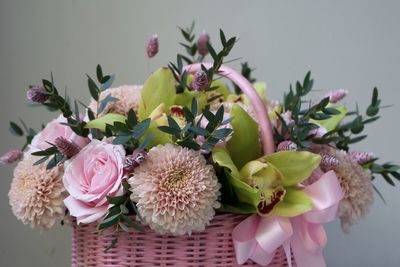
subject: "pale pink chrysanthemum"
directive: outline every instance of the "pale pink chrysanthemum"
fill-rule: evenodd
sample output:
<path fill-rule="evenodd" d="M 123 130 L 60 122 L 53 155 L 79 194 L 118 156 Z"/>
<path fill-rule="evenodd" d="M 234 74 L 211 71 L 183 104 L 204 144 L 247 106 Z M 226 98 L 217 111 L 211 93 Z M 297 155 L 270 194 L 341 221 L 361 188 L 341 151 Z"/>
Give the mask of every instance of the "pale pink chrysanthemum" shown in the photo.
<path fill-rule="evenodd" d="M 137 203 L 137 207 L 140 214 L 148 225 L 159 234 L 183 235 L 195 232 L 203 231 L 215 214 L 214 209 L 219 207 L 220 203 L 218 202 L 220 185 L 217 177 L 212 166 L 207 164 L 205 159 L 199 152 L 171 144 L 155 146 L 148 152 L 147 159 L 134 171 L 133 175 L 128 181 L 132 189 L 131 199 Z"/>
<path fill-rule="evenodd" d="M 99 96 L 99 105 L 96 101 L 92 100 L 88 107 L 95 113 L 100 105 L 100 102 L 106 98 L 109 95 L 118 99 L 118 101 L 114 102 L 109 102 L 106 107 L 101 113 L 102 114 L 111 113 L 115 113 L 123 115 L 127 115 L 130 109 L 133 109 L 137 114 L 140 99 L 142 86 L 138 85 L 125 85 L 118 87 L 114 88 L 110 88 L 101 92 Z"/>
<path fill-rule="evenodd" d="M 322 146 L 321 153 L 335 157 L 338 161 L 340 163 L 327 169 L 333 169 L 335 172 L 341 184 L 341 186 L 345 194 L 344 198 L 341 200 L 338 211 L 338 216 L 341 220 L 342 229 L 346 232 L 349 232 L 350 226 L 357 223 L 358 221 L 368 213 L 369 209 L 373 202 L 373 188 L 371 178 L 371 174 L 369 171 L 365 170 L 348 154 L 330 147 L 328 146 Z M 324 166 L 321 166 L 325 172 Z"/>
<path fill-rule="evenodd" d="M 33 228 L 37 227 L 43 229 L 48 229 L 52 227 L 57 220 L 63 217 L 65 209 L 63 202 L 66 194 L 61 177 L 63 173 L 63 166 L 56 166 L 50 170 L 46 170 L 46 163 L 34 166 L 32 165 L 39 158 L 26 153 L 24 160 L 20 161 L 14 171 L 14 176 L 9 194 L 10 205 L 15 216 L 25 224 L 29 224 Z"/>

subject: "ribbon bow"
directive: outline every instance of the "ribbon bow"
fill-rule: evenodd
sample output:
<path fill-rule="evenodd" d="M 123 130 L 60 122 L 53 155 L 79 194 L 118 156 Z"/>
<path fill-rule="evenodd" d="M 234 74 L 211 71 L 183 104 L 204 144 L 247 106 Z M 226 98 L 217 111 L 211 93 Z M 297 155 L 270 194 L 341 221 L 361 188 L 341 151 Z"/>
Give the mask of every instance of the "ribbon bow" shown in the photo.
<path fill-rule="evenodd" d="M 238 264 L 243 264 L 249 259 L 262 266 L 266 266 L 271 262 L 275 255 L 276 249 L 283 245 L 289 266 L 291 267 L 291 248 L 298 267 L 325 267 L 326 265 L 322 252 L 327 242 L 327 237 L 322 224 L 331 221 L 335 219 L 338 206 L 344 194 L 334 171 L 329 171 L 321 176 L 318 181 L 304 188 L 304 192 L 313 200 L 313 209 L 302 215 L 293 218 L 279 217 L 262 217 L 258 215 L 252 215 L 239 224 L 233 231 L 232 235 Z"/>

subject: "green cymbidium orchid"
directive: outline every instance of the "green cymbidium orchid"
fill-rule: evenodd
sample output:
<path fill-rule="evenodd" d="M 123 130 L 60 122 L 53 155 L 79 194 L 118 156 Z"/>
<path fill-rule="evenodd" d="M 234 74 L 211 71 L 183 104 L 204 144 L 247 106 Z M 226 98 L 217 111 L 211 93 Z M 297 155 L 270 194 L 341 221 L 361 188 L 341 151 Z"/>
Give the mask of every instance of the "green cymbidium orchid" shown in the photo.
<path fill-rule="evenodd" d="M 98 129 L 104 132 L 107 124 L 112 125 L 116 122 L 120 122 L 123 123 L 126 121 L 127 117 L 119 114 L 111 113 L 109 113 L 96 119 L 89 121 L 85 126 L 85 128 L 91 128 Z"/>
<path fill-rule="evenodd" d="M 320 156 L 309 152 L 285 151 L 279 152 L 251 161 L 244 165 L 240 171 L 235 166 L 227 150 L 223 148 L 214 148 L 213 155 L 213 159 L 215 163 L 225 168 L 228 180 L 232 187 L 240 203 L 251 205 L 258 214 L 263 216 L 272 215 L 291 217 L 297 216 L 306 212 L 312 208 L 312 201 L 307 195 L 298 188 L 298 184 L 307 179 L 319 164 L 320 160 Z"/>

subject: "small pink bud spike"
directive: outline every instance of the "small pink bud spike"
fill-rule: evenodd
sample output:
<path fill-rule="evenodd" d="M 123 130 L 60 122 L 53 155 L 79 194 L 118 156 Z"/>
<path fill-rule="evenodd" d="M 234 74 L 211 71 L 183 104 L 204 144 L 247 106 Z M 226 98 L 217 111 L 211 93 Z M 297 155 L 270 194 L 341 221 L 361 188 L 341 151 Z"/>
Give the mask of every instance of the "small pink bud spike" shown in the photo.
<path fill-rule="evenodd" d="M 331 168 L 339 165 L 340 163 L 338 159 L 334 156 L 329 154 L 322 154 L 321 157 L 321 165 L 326 168 Z"/>
<path fill-rule="evenodd" d="M 70 158 L 79 153 L 80 149 L 80 147 L 76 144 L 73 142 L 68 141 L 68 140 L 63 137 L 59 137 L 55 139 L 55 144 L 59 152 L 65 156 L 65 157 Z"/>
<path fill-rule="evenodd" d="M 208 53 L 207 43 L 209 43 L 210 39 L 210 38 L 207 32 L 203 31 L 199 36 L 197 43 L 198 51 L 199 54 L 203 56 L 206 56 Z"/>
<path fill-rule="evenodd" d="M 154 57 L 159 51 L 159 47 L 158 36 L 159 35 L 155 34 L 151 36 L 147 43 L 146 47 L 147 55 L 149 59 Z"/>
<path fill-rule="evenodd" d="M 125 173 L 130 174 L 143 162 L 147 159 L 147 152 L 142 149 L 138 148 L 133 151 L 132 155 L 127 156 L 125 159 L 125 164 L 124 169 Z"/>
<path fill-rule="evenodd" d="M 27 92 L 27 99 L 34 102 L 39 103 L 43 103 L 47 101 L 49 97 L 44 87 L 42 86 L 32 86 Z"/>
<path fill-rule="evenodd" d="M 362 165 L 367 163 L 371 161 L 374 157 L 373 153 L 369 152 L 364 152 L 354 151 L 352 152 L 351 153 L 351 157 L 355 160 L 356 160 L 358 164 Z"/>
<path fill-rule="evenodd" d="M 202 71 L 204 70 L 199 70 L 194 73 L 193 79 L 191 83 L 191 88 L 194 90 L 199 92 L 204 91 L 207 87 L 209 82 L 208 79 L 206 72 Z"/>
<path fill-rule="evenodd" d="M 20 150 L 11 150 L 3 154 L 0 158 L 0 164 L 11 164 L 21 159 L 23 152 Z"/>
<path fill-rule="evenodd" d="M 298 147 L 297 148 L 297 144 L 291 141 L 283 141 L 278 144 L 277 151 L 296 151 Z"/>
<path fill-rule="evenodd" d="M 336 103 L 343 99 L 348 93 L 348 91 L 344 89 L 337 89 L 339 90 L 335 90 L 328 92 L 325 96 L 325 97 L 329 97 L 329 102 L 332 103 Z"/>

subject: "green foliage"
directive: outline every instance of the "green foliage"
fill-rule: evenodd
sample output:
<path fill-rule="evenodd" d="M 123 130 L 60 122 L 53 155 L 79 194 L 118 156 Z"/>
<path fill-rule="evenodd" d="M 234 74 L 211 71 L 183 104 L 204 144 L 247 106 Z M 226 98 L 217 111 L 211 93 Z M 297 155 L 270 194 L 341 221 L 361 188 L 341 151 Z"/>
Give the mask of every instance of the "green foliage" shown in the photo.
<path fill-rule="evenodd" d="M 202 64 L 202 69 L 207 75 L 209 83 L 205 90 L 206 91 L 212 91 L 218 89 L 218 86 L 211 86 L 215 74 L 218 73 L 219 69 L 223 63 L 224 59 L 228 56 L 233 47 L 236 42 L 236 37 L 233 37 L 227 40 L 224 33 L 220 28 L 220 38 L 222 46 L 222 50 L 217 53 L 210 43 L 207 43 L 208 50 L 213 60 L 213 67 L 209 69 L 205 68 Z M 177 84 L 176 88 L 176 92 L 179 94 L 184 92 L 186 87 L 189 91 L 190 89 L 187 82 L 188 78 L 188 73 L 185 71 L 183 71 L 183 60 L 190 64 L 194 62 L 194 60 L 187 59 L 187 58 L 181 55 L 177 55 L 177 64 L 170 62 L 169 67 L 172 72 Z M 190 41 L 189 37 L 193 37 L 190 32 L 185 32 L 184 37 L 189 39 Z"/>
<path fill-rule="evenodd" d="M 47 162 L 47 164 L 46 169 L 49 170 L 53 168 L 59 164 L 64 158 L 64 155 L 60 153 L 55 145 L 51 145 L 50 147 L 44 150 L 38 151 L 31 153 L 34 156 L 39 156 L 43 157 L 41 158 L 32 165 L 38 165 Z"/>
<path fill-rule="evenodd" d="M 105 135 L 108 137 L 116 136 L 113 140 L 113 144 L 118 145 L 123 145 L 127 152 L 132 152 L 136 148 L 146 148 L 150 141 L 153 136 L 149 135 L 145 136 L 146 132 L 147 132 L 150 125 L 151 119 L 146 119 L 142 121 L 138 122 L 135 112 L 131 109 L 128 113 L 127 119 L 123 122 L 119 121 L 114 121 L 113 124 L 106 124 L 105 131 Z"/>
<path fill-rule="evenodd" d="M 232 129 L 226 128 L 220 128 L 230 123 L 231 119 L 224 120 L 224 106 L 220 107 L 215 114 L 207 109 L 203 109 L 200 119 L 196 123 L 196 119 L 198 111 L 198 105 L 196 100 L 194 97 L 192 100 L 191 110 L 184 106 L 184 113 L 186 121 L 186 125 L 181 128 L 177 122 L 172 117 L 168 116 L 168 126 L 159 126 L 159 130 L 172 136 L 172 140 L 177 144 L 183 147 L 186 147 L 195 150 L 202 150 L 209 153 L 217 143 L 226 139 L 232 133 Z M 205 140 L 200 145 L 195 139 L 200 136 Z M 207 121 L 207 125 L 203 128 L 201 125 L 202 120 Z"/>
<path fill-rule="evenodd" d="M 399 172 L 400 166 L 392 163 L 388 163 L 380 164 L 376 163 L 377 158 L 376 160 L 375 158 L 371 163 L 367 165 L 372 174 L 372 179 L 376 179 L 376 175 L 380 175 L 389 185 L 394 186 L 395 186 L 393 179 L 400 181 L 400 174 Z"/>
<path fill-rule="evenodd" d="M 335 142 L 337 147 L 343 150 L 348 151 L 350 145 L 364 140 L 368 136 L 362 134 L 367 124 L 374 122 L 379 119 L 378 113 L 380 109 L 380 105 L 381 101 L 378 97 L 378 89 L 375 87 L 373 91 L 371 103 L 366 110 L 365 115 L 361 115 L 357 105 L 356 111 L 346 113 L 349 116 L 354 116 L 354 118 L 350 121 L 337 125 L 337 127 L 331 130 L 321 138 L 318 140 L 313 140 L 317 143 L 328 144 L 326 143 Z"/>
<path fill-rule="evenodd" d="M 130 200 L 130 194 L 128 182 L 124 181 L 123 183 L 124 191 L 123 195 L 119 196 L 107 196 L 107 199 L 111 206 L 108 210 L 108 213 L 98 226 L 98 233 L 102 233 L 105 235 L 113 235 L 114 238 L 109 246 L 105 248 L 106 251 L 116 246 L 119 238 L 119 234 L 120 230 L 125 232 L 129 232 L 131 228 L 139 232 L 145 232 L 144 228 L 139 223 L 135 222 L 132 217 L 136 215 L 140 219 L 142 219 L 136 207 L 136 204 Z M 111 232 L 103 233 L 107 230 L 111 230 Z"/>
<path fill-rule="evenodd" d="M 25 137 L 25 142 L 21 150 L 22 151 L 29 145 L 36 134 L 36 131 L 33 129 L 28 127 L 22 119 L 19 119 L 22 126 L 23 127 L 20 126 L 15 122 L 10 121 L 10 127 L 9 129 L 12 134 L 19 137 Z"/>

